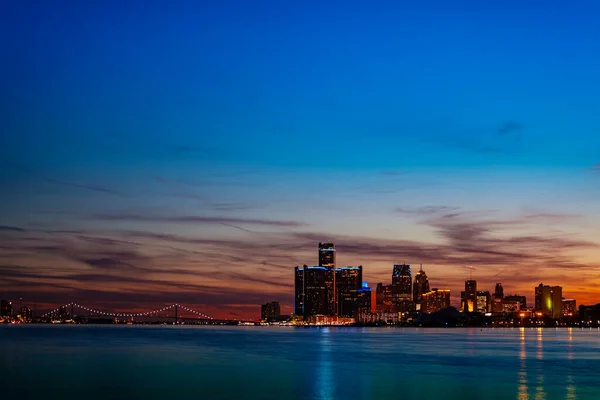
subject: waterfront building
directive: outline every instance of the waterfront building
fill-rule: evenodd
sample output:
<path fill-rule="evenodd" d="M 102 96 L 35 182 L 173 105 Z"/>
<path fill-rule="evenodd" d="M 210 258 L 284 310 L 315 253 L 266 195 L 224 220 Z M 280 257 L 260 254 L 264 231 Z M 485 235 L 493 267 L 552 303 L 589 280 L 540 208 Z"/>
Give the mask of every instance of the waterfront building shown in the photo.
<path fill-rule="evenodd" d="M 336 251 L 335 244 L 331 243 L 319 243 L 318 248 L 318 261 L 320 267 L 324 267 L 328 269 L 327 278 L 325 283 L 327 288 L 328 296 L 328 315 L 333 315 L 337 314 L 337 305 L 335 276 L 336 262 Z"/>
<path fill-rule="evenodd" d="M 297 316 L 302 316 L 304 313 L 304 267 L 300 267 L 296 266 L 295 269 L 295 297 L 294 314 Z"/>
<path fill-rule="evenodd" d="M 518 299 L 510 299 L 509 297 L 505 297 L 502 304 L 503 306 L 503 312 L 507 313 L 511 313 L 518 312 L 523 309 L 521 305 L 521 301 Z"/>
<path fill-rule="evenodd" d="M 337 311 L 337 315 L 341 317 L 356 318 L 359 308 L 357 291 L 361 288 L 362 282 L 362 266 L 349 266 L 336 269 L 335 272 L 336 292 L 336 296 L 338 304 Z"/>
<path fill-rule="evenodd" d="M 415 275 L 413 289 L 413 300 L 414 306 L 416 311 L 421 311 L 422 307 L 423 294 L 430 292 L 430 287 L 427 275 L 423 270 L 421 264 L 419 272 Z"/>
<path fill-rule="evenodd" d="M 314 266 L 304 266 L 304 287 L 303 310 L 303 317 L 319 315 L 335 315 L 336 311 L 335 306 L 335 302 L 332 302 L 332 298 L 335 298 L 334 291 L 330 284 L 335 278 L 334 270 L 332 267 Z"/>
<path fill-rule="evenodd" d="M 4 299 L 0 300 L 0 317 L 12 317 L 12 303 L 7 300 Z"/>
<path fill-rule="evenodd" d="M 477 304 L 476 308 L 477 312 L 482 313 L 486 313 L 491 311 L 491 296 L 489 292 L 487 291 L 480 291 L 478 292 L 477 293 Z"/>
<path fill-rule="evenodd" d="M 466 280 L 465 283 L 465 291 L 461 293 L 461 311 L 466 312 L 475 312 L 477 309 L 477 282 L 474 280 Z"/>
<path fill-rule="evenodd" d="M 277 301 L 271 301 L 273 302 L 268 302 L 262 305 L 261 308 L 261 320 L 266 321 L 280 317 L 280 303 Z"/>
<path fill-rule="evenodd" d="M 535 310 L 542 313 L 546 317 L 557 319 L 561 318 L 562 314 L 562 287 L 558 286 L 550 286 L 541 284 L 535 288 Z"/>
<path fill-rule="evenodd" d="M 434 288 L 428 292 L 423 295 L 422 310 L 423 313 L 432 313 L 450 307 L 450 290 L 441 290 Z"/>
<path fill-rule="evenodd" d="M 392 285 L 383 285 L 382 283 L 378 283 L 376 287 L 376 313 L 391 313 L 393 309 L 392 289 Z"/>
<path fill-rule="evenodd" d="M 496 283 L 494 294 L 494 295 L 491 301 L 491 312 L 495 313 L 499 313 L 503 312 L 503 302 L 504 294 L 503 287 L 501 283 Z"/>
<path fill-rule="evenodd" d="M 392 293 L 393 307 L 395 312 L 406 313 L 412 311 L 413 307 L 412 300 L 412 277 L 410 267 L 411 265 L 403 264 L 401 265 L 394 265 L 392 277 Z"/>
<path fill-rule="evenodd" d="M 355 317 L 362 314 L 371 313 L 372 311 L 372 289 L 368 286 L 368 282 L 363 282 L 361 287 L 357 291 L 357 300 L 358 308 L 357 313 Z"/>
<path fill-rule="evenodd" d="M 572 317 L 576 315 L 577 308 L 576 307 L 576 300 L 574 299 L 564 299 L 563 297 L 562 302 L 562 309 L 563 307 L 562 313 L 564 317 Z"/>
<path fill-rule="evenodd" d="M 509 301 L 513 302 L 516 301 L 520 303 L 520 310 L 523 310 L 527 308 L 527 305 L 526 296 L 515 295 L 505 296 L 504 299 L 505 301 Z"/>

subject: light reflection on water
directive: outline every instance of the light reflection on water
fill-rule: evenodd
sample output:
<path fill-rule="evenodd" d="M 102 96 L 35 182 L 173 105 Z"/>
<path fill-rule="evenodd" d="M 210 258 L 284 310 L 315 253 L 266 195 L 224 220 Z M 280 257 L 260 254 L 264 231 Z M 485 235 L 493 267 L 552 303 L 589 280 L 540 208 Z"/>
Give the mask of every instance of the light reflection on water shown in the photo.
<path fill-rule="evenodd" d="M 600 363 L 600 331 L 588 329 L 546 329 L 526 328 L 504 329 L 401 329 L 311 328 L 307 329 L 248 327 L 138 327 L 44 326 L 10 327 L 0 326 L 0 368 L 5 385 L 2 398 L 45 398 L 50 393 L 56 398 L 67 399 L 146 398 L 274 399 L 311 400 L 349 399 L 458 399 L 577 400 L 599 399 L 600 387 L 597 370 Z"/>

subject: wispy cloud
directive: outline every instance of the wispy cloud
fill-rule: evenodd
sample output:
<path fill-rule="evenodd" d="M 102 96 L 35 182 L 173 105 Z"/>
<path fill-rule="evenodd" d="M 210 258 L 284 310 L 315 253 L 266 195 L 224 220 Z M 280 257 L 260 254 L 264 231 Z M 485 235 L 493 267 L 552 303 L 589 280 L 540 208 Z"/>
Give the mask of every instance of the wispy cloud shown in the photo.
<path fill-rule="evenodd" d="M 25 230 L 21 228 L 13 226 L 0 225 L 0 231 L 19 232 L 25 232 Z"/>
<path fill-rule="evenodd" d="M 136 214 L 124 214 L 99 214 L 93 215 L 93 219 L 108 221 L 125 221 L 148 222 L 181 223 L 191 223 L 226 224 L 249 225 L 257 225 L 283 227 L 301 227 L 307 224 L 296 221 L 279 220 L 257 219 L 226 217 L 190 215 L 180 216 L 164 216 Z"/>

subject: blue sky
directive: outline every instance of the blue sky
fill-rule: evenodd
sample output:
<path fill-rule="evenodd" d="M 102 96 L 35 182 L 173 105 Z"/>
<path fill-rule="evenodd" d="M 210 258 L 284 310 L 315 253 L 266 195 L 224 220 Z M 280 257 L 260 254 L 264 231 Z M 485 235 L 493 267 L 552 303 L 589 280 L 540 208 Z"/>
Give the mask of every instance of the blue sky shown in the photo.
<path fill-rule="evenodd" d="M 600 120 L 598 102 L 600 59 L 600 7 L 594 2 L 563 3 L 463 2 L 386 3 L 376 7 L 366 3 L 220 2 L 206 3 L 97 2 L 84 5 L 78 2 L 12 2 L 3 6 L 1 15 L 0 112 L 1 202 L 0 225 L 22 229 L 1 232 L 18 247 L 2 253 L 5 267 L 38 273 L 40 268 L 62 276 L 69 286 L 60 290 L 53 279 L 41 280 L 44 292 L 20 275 L 0 290 L 9 295 L 53 292 L 43 298 L 98 296 L 97 301 L 105 301 L 91 275 L 103 275 L 103 287 L 114 293 L 125 290 L 107 279 L 128 275 L 127 265 L 156 264 L 136 291 L 160 281 L 179 282 L 183 277 L 170 274 L 188 260 L 179 255 L 149 257 L 157 244 L 136 247 L 137 260 L 119 260 L 120 249 L 93 248 L 91 259 L 112 259 L 113 265 L 75 260 L 66 272 L 57 268 L 72 251 L 60 251 L 82 238 L 63 236 L 52 246 L 28 247 L 32 240 L 47 241 L 48 230 L 67 230 L 112 240 L 132 231 L 231 241 L 227 252 L 260 264 L 243 246 L 294 243 L 299 233 L 308 235 L 290 257 L 276 253 L 291 270 L 263 270 L 274 295 L 289 303 L 291 272 L 295 263 L 310 263 L 319 237 L 330 236 L 340 243 L 342 263 L 365 265 L 368 281 L 388 280 L 394 259 L 432 265 L 427 272 L 458 294 L 462 271 L 459 265 L 470 260 L 458 245 L 452 250 L 461 254 L 450 273 L 439 258 L 394 247 L 400 241 L 445 247 L 457 238 L 441 227 L 488 223 L 484 231 L 507 246 L 511 237 L 593 241 L 598 235 L 599 204 Z M 196 280 L 212 282 L 208 292 L 226 289 L 242 264 L 196 253 L 189 268 Z M 571 246 L 550 263 L 570 259 L 593 277 L 599 256 L 593 245 Z M 395 250 L 378 257 L 367 251 L 343 254 L 343 241 L 367 243 L 383 240 Z M 540 271 L 513 284 L 524 291 L 544 277 L 559 280 L 566 277 L 543 271 L 544 258 L 518 268 L 540 267 Z M 481 266 L 481 281 L 490 288 L 509 260 L 488 260 L 491 265 Z M 263 299 L 244 285 L 247 295 L 224 307 L 249 312 Z M 571 291 L 591 301 L 592 286 L 579 286 Z M 89 285 L 90 293 L 77 293 L 72 287 Z M 217 266 L 226 272 L 220 279 L 211 268 Z M 204 305 L 210 300 L 189 298 Z"/>

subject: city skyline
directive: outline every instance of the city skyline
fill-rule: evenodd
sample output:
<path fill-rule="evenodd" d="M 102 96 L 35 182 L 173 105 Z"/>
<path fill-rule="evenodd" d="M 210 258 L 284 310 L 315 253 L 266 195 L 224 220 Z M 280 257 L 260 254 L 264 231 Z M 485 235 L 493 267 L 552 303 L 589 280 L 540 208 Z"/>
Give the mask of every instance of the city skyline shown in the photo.
<path fill-rule="evenodd" d="M 10 1 L 0 15 L 1 44 L 0 151 L 0 298 L 35 302 L 40 309 L 71 302 L 90 303 L 100 309 L 131 308 L 137 301 L 151 308 L 179 302 L 217 318 L 251 318 L 267 301 L 280 301 L 281 313 L 292 314 L 295 288 L 291 278 L 294 265 L 318 265 L 314 243 L 336 243 L 336 266 L 363 266 L 363 281 L 390 283 L 392 265 L 424 265 L 432 288 L 449 289 L 456 307 L 470 273 L 479 290 L 492 292 L 496 283 L 502 281 L 506 295 L 517 293 L 531 299 L 538 283 L 563 286 L 564 296 L 583 304 L 600 304 L 600 120 L 595 89 L 600 83 L 599 4 L 512 7 L 507 4 L 390 4 L 341 8 L 325 4 L 314 10 L 298 5 L 273 2 L 253 4 L 225 0 L 214 4 L 143 5 L 110 3 L 97 8 L 75 2 L 63 8 L 51 1 L 34 5 Z"/>

